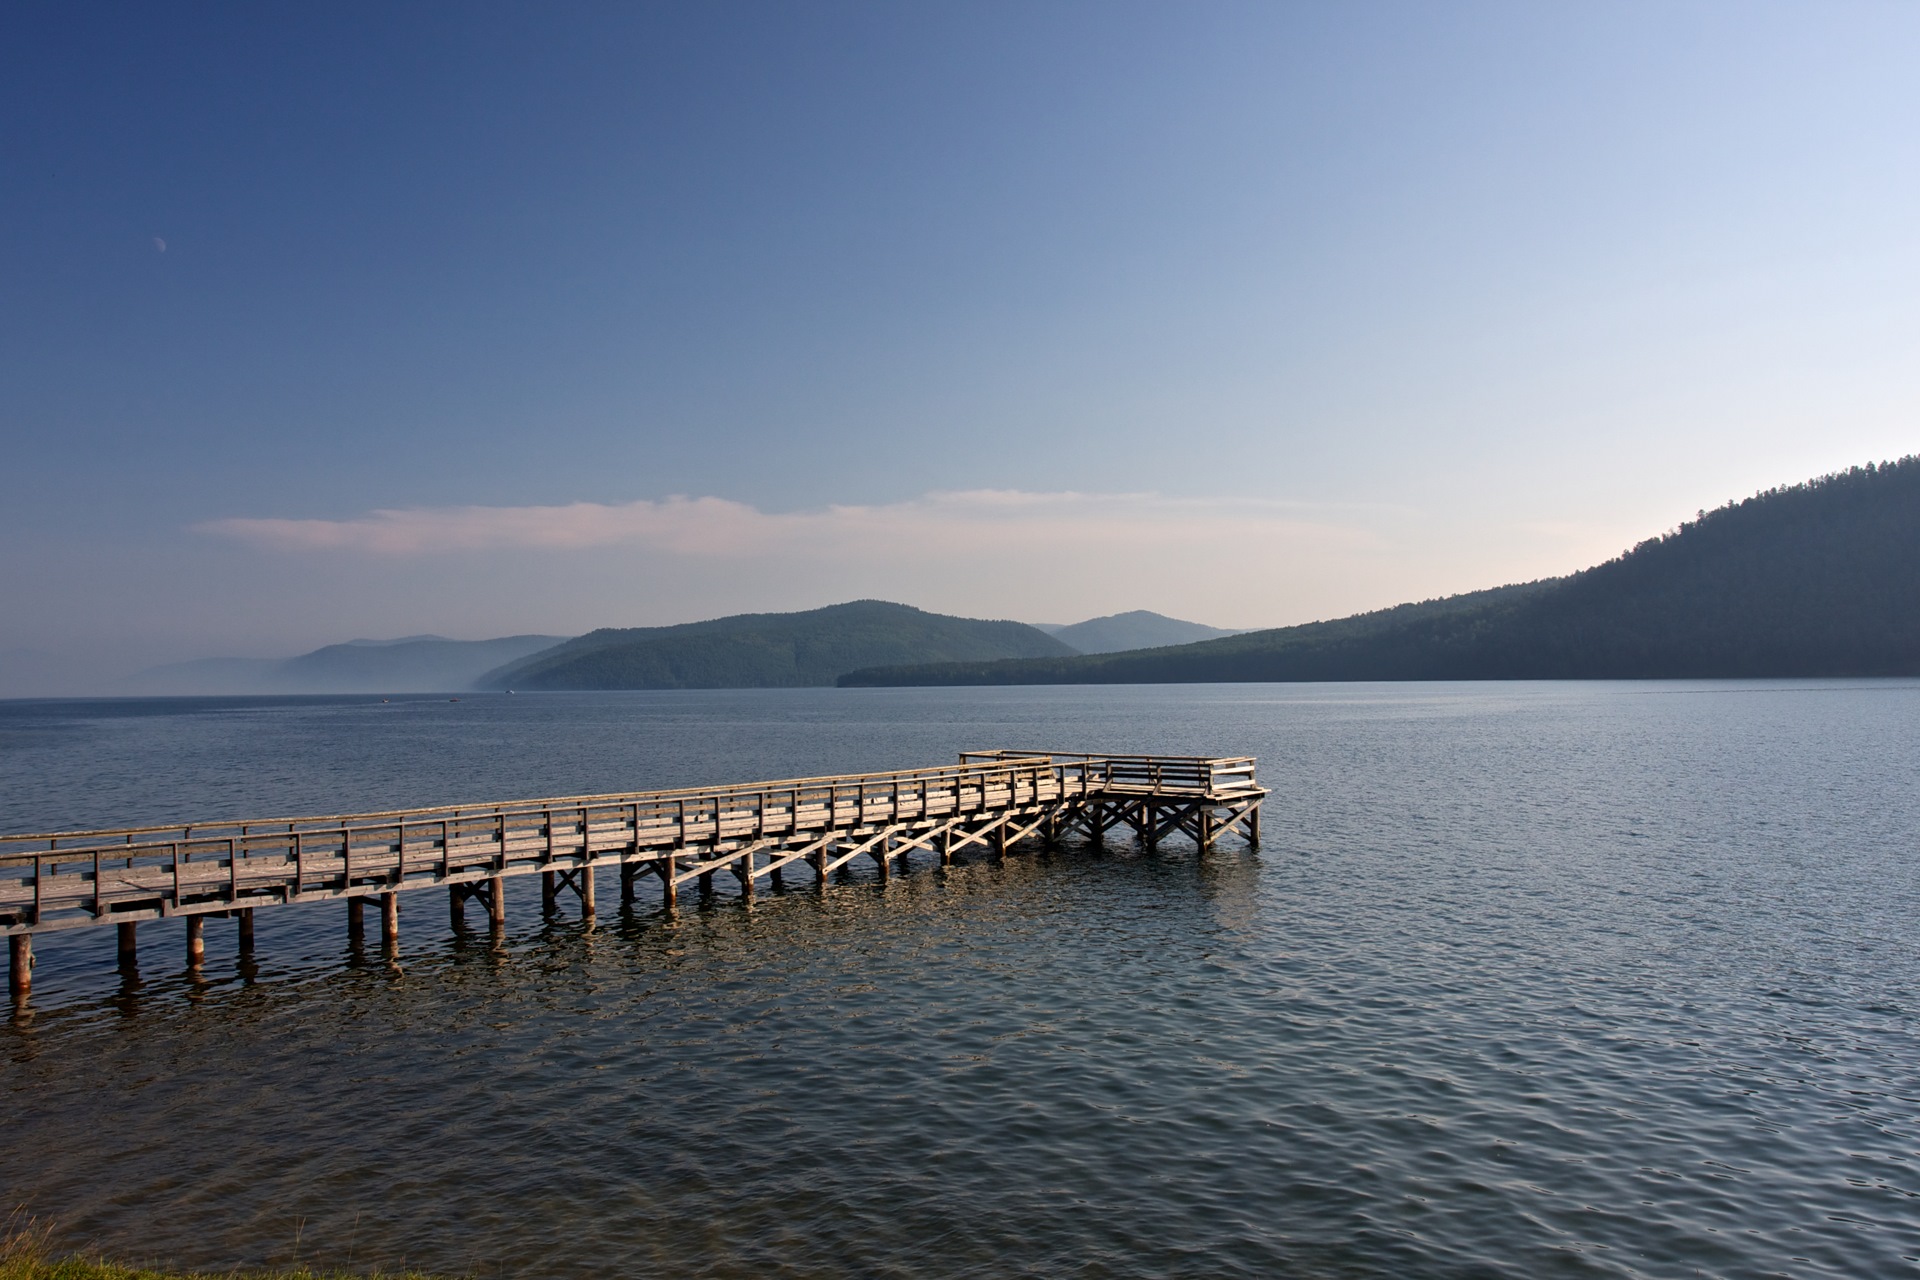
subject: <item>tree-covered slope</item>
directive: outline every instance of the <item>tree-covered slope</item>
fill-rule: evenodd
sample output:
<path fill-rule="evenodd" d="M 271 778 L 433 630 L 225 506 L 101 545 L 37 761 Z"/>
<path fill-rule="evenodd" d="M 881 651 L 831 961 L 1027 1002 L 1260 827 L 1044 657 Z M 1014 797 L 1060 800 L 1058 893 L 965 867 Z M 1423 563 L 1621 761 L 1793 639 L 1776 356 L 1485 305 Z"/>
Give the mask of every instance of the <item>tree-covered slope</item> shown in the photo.
<path fill-rule="evenodd" d="M 1551 678 L 1765 677 L 1920 674 L 1920 458 L 1910 457 L 1775 490 L 1720 508 L 1605 563 L 1570 577 L 1405 606 L 1349 618 L 1142 652 L 1040 661 L 960 664 L 852 672 L 841 681 L 848 685 Z"/>
<path fill-rule="evenodd" d="M 669 627 L 600 630 L 498 669 L 482 679 L 483 687 L 545 690 L 785 687 L 833 684 L 844 672 L 868 666 L 1064 655 L 1073 650 L 1025 623 L 956 618 L 880 601 L 858 601 L 800 613 L 743 615 Z"/>

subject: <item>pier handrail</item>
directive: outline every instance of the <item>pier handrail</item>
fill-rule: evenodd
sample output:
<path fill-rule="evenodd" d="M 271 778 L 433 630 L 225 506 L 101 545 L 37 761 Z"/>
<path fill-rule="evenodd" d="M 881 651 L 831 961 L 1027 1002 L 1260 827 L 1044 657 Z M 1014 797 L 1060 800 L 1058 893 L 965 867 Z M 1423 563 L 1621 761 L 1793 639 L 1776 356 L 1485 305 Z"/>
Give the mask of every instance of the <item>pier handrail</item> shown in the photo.
<path fill-rule="evenodd" d="M 724 801 L 773 793 L 880 784 L 939 782 L 994 774 L 1011 769 L 1051 769 L 1057 776 L 1098 777 L 1104 787 L 1146 784 L 1225 793 L 1254 787 L 1254 757 L 1224 758 L 1006 750 L 963 752 L 957 765 L 769 780 L 707 786 L 526 798 L 500 802 L 468 802 L 360 812 L 233 819 L 0 835 L 0 865 L 36 854 L 118 850 L 121 854 L 156 845 L 288 834 L 303 829 L 338 830 L 442 818 L 471 820 L 496 815 L 514 816 L 551 809 L 602 808 L 695 799 Z"/>
<path fill-rule="evenodd" d="M 0 835 L 0 859 L 12 851 L 8 845 L 166 834 L 206 833 L 206 839 L 230 829 L 324 825 L 336 828 L 341 824 L 378 824 L 390 819 L 476 817 L 497 812 L 518 813 L 546 808 L 596 807 L 696 797 L 734 796 L 887 780 L 913 781 L 980 774 L 1023 764 L 1043 767 L 1052 763 L 1042 755 L 1017 754 L 1000 757 L 995 753 L 966 753 L 971 756 L 995 757 L 954 766 L 933 766 L 920 769 L 816 776 L 707 786 L 528 798 L 497 802 L 463 802 L 422 807 L 329 814 L 218 820 L 95 829 Z"/>

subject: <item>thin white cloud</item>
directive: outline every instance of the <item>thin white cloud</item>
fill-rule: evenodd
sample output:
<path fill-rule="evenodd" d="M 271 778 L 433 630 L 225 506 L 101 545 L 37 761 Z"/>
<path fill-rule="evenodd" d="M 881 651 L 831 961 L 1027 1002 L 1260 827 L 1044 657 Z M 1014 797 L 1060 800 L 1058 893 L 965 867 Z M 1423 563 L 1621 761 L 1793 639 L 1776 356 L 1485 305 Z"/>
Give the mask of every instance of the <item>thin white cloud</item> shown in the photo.
<path fill-rule="evenodd" d="M 828 507 L 804 512 L 768 513 L 741 502 L 711 497 L 520 507 L 464 506 L 376 510 L 350 519 L 228 518 L 196 524 L 196 530 L 273 551 L 348 552 L 404 557 L 493 550 L 569 550 L 626 545 L 688 557 L 788 556 L 905 558 L 965 556 L 970 548 L 1134 551 L 1151 546 L 1159 557 L 1179 546 L 1242 555 L 1253 546 L 1359 550 L 1378 541 L 1373 533 L 1354 525 L 1304 518 L 1298 506 L 1240 500 L 1171 498 L 1150 494 L 1036 493 L 1006 490 L 935 493 L 893 504 Z"/>

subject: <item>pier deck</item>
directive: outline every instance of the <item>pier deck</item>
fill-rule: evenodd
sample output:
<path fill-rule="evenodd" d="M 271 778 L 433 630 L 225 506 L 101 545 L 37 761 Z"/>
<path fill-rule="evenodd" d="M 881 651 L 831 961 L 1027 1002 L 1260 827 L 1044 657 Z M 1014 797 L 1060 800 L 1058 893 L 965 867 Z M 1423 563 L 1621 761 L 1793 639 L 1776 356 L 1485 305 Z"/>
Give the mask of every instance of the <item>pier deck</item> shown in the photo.
<path fill-rule="evenodd" d="M 1267 793 L 1256 781 L 1254 759 L 995 751 L 963 753 L 955 766 L 693 788 L 365 813 L 0 837 L 0 930 L 12 937 L 12 991 L 22 997 L 30 981 L 32 933 L 117 924 L 123 960 L 130 955 L 137 923 L 182 916 L 187 923 L 189 965 L 201 961 L 201 922 L 208 916 L 240 915 L 243 947 L 250 945 L 253 909 L 327 900 L 348 901 L 350 930 L 360 929 L 360 905 L 370 896 L 381 903 L 383 940 L 396 940 L 399 892 L 445 887 L 456 923 L 469 898 L 483 905 L 495 926 L 504 921 L 504 880 L 540 872 L 547 907 L 565 890 L 577 894 L 584 914 L 594 914 L 596 869 L 618 866 L 623 900 L 633 900 L 637 877 L 657 876 L 666 909 L 675 907 L 680 886 L 696 879 L 706 891 L 717 871 L 734 875 L 742 898 L 796 866 L 806 866 L 824 884 L 830 872 L 866 855 L 884 876 L 916 849 L 947 862 L 969 845 L 1003 856 L 1016 843 L 1036 837 L 1050 842 L 1073 830 L 1096 842 L 1123 826 L 1150 848 L 1178 831 L 1205 850 L 1231 832 L 1257 844 L 1260 805 Z"/>

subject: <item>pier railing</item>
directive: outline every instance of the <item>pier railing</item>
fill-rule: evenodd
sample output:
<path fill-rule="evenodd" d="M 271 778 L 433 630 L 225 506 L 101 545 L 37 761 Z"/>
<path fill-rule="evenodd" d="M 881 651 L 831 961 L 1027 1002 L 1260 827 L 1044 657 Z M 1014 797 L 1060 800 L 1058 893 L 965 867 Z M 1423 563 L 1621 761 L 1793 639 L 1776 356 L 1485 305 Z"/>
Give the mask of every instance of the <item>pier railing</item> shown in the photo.
<path fill-rule="evenodd" d="M 1044 751 L 1008 750 L 962 753 L 962 762 L 1045 758 L 1061 769 L 1077 768 L 1099 790 L 1115 793 L 1178 793 L 1225 797 L 1259 791 L 1253 757 L 1194 757 L 1068 753 Z"/>

